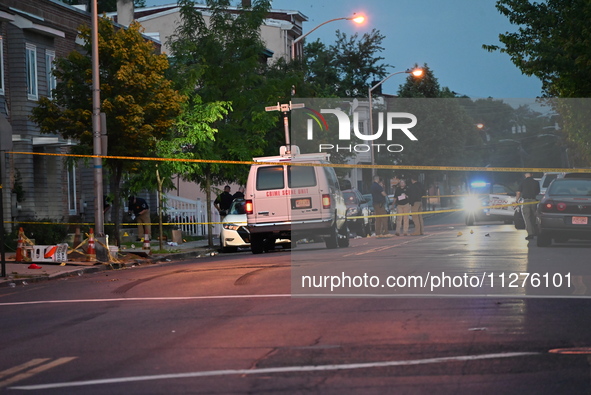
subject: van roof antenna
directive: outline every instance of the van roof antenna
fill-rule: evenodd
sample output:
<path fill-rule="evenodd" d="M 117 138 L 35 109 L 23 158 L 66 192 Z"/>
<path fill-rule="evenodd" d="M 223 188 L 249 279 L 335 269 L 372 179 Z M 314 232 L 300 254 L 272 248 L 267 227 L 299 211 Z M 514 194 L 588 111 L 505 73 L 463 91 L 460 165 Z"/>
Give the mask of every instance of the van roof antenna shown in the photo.
<path fill-rule="evenodd" d="M 282 104 L 278 103 L 274 106 L 265 107 L 265 111 L 269 112 L 270 111 L 279 111 L 283 112 L 284 127 L 285 135 L 285 139 L 287 151 L 286 152 L 287 154 L 291 153 L 291 145 L 290 140 L 289 125 L 288 112 L 295 109 L 303 108 L 306 106 L 302 103 L 292 104 L 290 100 L 289 104 Z"/>

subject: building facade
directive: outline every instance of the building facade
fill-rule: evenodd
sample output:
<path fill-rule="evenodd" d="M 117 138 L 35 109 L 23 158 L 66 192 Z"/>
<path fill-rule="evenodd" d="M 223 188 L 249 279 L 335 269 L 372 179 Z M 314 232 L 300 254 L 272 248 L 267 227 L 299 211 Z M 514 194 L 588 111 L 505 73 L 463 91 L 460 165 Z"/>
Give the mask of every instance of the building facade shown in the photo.
<path fill-rule="evenodd" d="M 54 0 L 3 0 L 0 4 L 0 121 L 2 138 L 1 155 L 4 212 L 5 230 L 11 230 L 9 223 L 37 219 L 48 219 L 65 222 L 85 214 L 85 200 L 92 200 L 92 173 L 76 167 L 68 168 L 63 156 L 52 156 L 66 153 L 75 142 L 63 140 L 59 135 L 41 135 L 36 124 L 30 120 L 31 111 L 42 96 L 49 96 L 57 81 L 52 74 L 53 62 L 56 57 L 62 57 L 79 48 L 77 41 L 79 26 L 90 25 L 91 18 L 89 13 Z"/>

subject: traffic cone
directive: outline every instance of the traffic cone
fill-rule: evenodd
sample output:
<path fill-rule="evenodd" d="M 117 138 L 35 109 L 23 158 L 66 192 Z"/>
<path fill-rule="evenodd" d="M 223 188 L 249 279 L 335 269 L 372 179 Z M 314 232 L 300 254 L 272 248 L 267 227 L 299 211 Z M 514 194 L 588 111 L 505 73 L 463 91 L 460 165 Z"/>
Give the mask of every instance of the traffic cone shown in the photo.
<path fill-rule="evenodd" d="M 22 227 L 20 227 L 19 230 L 18 235 L 17 248 L 16 253 L 15 262 L 23 262 L 23 251 L 22 253 L 23 247 L 23 238 L 24 232 Z"/>
<path fill-rule="evenodd" d="M 92 262 L 96 261 L 96 252 L 95 248 L 94 231 L 91 227 L 89 235 L 87 251 L 86 250 L 87 257 L 86 261 L 88 262 Z"/>
<path fill-rule="evenodd" d="M 151 249 L 150 242 L 150 235 L 145 233 L 144 238 L 142 249 L 149 250 Z"/>

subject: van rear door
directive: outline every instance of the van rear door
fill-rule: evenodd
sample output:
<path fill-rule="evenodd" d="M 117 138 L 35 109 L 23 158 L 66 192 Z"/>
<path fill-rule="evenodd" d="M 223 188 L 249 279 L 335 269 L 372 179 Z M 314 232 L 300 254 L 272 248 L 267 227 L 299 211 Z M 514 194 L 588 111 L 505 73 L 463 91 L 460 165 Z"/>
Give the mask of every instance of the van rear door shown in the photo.
<path fill-rule="evenodd" d="M 288 199 L 286 199 L 286 185 L 285 166 L 281 165 L 261 165 L 256 167 L 256 175 L 255 179 L 253 216 L 256 224 L 269 223 L 285 222 L 289 221 L 289 212 Z"/>
<path fill-rule="evenodd" d="M 322 213 L 322 198 L 317 175 L 317 168 L 312 166 L 287 166 L 288 190 L 289 199 L 287 199 L 291 213 L 292 224 L 298 224 L 321 219 Z"/>

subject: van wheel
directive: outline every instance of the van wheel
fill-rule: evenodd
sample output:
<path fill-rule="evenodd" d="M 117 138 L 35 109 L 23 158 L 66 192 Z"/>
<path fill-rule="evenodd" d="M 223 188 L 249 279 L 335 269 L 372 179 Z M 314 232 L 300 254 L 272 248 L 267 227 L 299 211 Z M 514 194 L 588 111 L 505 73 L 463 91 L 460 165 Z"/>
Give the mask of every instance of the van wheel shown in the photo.
<path fill-rule="evenodd" d="M 347 225 L 344 225 L 339 232 L 338 245 L 340 248 L 344 248 L 349 247 L 349 238 L 348 229 Z"/>
<path fill-rule="evenodd" d="M 339 235 L 336 228 L 336 223 L 332 228 L 329 236 L 325 238 L 325 243 L 327 248 L 329 249 L 333 249 L 338 248 L 339 244 Z"/>
<path fill-rule="evenodd" d="M 271 251 L 275 249 L 275 245 L 276 239 L 272 237 L 271 237 L 264 239 L 264 248 L 265 252 Z"/>
<path fill-rule="evenodd" d="M 250 238 L 251 246 L 251 252 L 254 254 L 260 254 L 264 252 L 264 239 L 261 235 L 257 235 L 251 234 Z"/>

